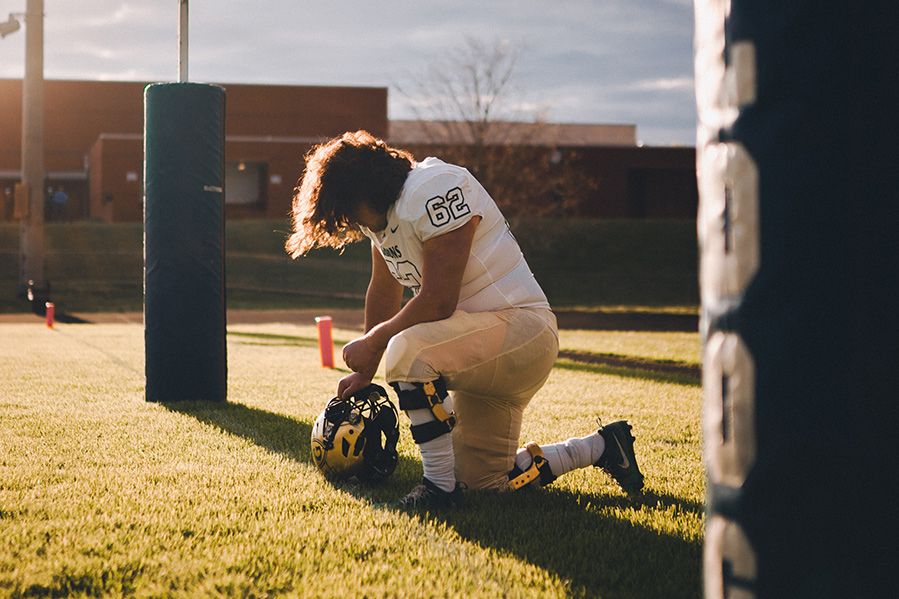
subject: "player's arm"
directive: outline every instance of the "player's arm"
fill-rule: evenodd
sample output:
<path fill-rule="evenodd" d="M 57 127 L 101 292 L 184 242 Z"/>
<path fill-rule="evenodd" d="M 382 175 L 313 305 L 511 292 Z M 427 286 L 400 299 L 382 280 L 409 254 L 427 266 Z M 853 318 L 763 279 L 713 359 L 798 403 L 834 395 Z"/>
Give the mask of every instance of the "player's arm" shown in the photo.
<path fill-rule="evenodd" d="M 380 256 L 373 256 L 373 275 L 369 291 L 373 294 L 372 311 L 369 312 L 368 293 L 366 303 L 366 334 L 343 348 L 343 359 L 354 372 L 340 380 L 337 394 L 344 398 L 370 383 L 390 339 L 399 332 L 416 324 L 448 318 L 455 311 L 461 289 L 462 277 L 470 255 L 474 233 L 481 217 L 476 216 L 464 225 L 450 232 L 431 238 L 423 243 L 423 258 L 421 287 L 418 294 L 388 319 L 369 327 L 374 322 L 391 310 L 401 302 L 402 288 L 397 296 L 392 296 L 386 283 L 381 286 L 382 269 L 393 279 Z M 377 259 L 382 263 L 376 267 Z M 375 296 L 383 299 L 374 300 Z"/>
<path fill-rule="evenodd" d="M 371 250 L 372 262 L 371 278 L 366 292 L 364 313 L 365 319 L 365 331 L 367 332 L 375 326 L 395 316 L 400 309 L 403 293 L 403 288 L 390 272 L 384 259 L 373 243 Z M 370 353 L 364 363 L 362 359 L 349 355 L 345 346 L 343 354 L 345 362 L 355 371 L 339 380 L 337 394 L 344 399 L 371 383 L 383 351 Z M 347 347 L 358 345 L 358 339 L 350 343 Z"/>
<path fill-rule="evenodd" d="M 450 232 L 433 237 L 423 243 L 423 262 L 421 287 L 418 294 L 403 306 L 395 316 L 371 328 L 366 335 L 373 349 L 383 351 L 392 337 L 402 331 L 419 323 L 445 319 L 452 315 L 458 303 L 463 275 L 470 256 L 471 248 L 476 228 L 481 220 L 481 216 L 474 216 L 464 225 Z"/>
<path fill-rule="evenodd" d="M 401 307 L 403 292 L 403 287 L 393 276 L 390 272 L 383 257 L 373 243 L 371 248 L 372 258 L 372 272 L 365 298 L 365 325 L 364 329 L 367 333 L 375 326 L 395 316 Z"/>

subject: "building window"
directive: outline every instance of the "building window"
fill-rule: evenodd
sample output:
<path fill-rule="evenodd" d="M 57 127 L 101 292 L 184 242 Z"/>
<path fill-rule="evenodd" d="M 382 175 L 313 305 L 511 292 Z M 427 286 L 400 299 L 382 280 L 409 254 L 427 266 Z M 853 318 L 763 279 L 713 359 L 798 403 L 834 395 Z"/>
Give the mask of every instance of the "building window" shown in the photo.
<path fill-rule="evenodd" d="M 252 206 L 263 206 L 265 202 L 265 194 L 267 178 L 267 163 L 239 161 L 226 163 L 225 170 L 225 203 L 229 205 Z"/>

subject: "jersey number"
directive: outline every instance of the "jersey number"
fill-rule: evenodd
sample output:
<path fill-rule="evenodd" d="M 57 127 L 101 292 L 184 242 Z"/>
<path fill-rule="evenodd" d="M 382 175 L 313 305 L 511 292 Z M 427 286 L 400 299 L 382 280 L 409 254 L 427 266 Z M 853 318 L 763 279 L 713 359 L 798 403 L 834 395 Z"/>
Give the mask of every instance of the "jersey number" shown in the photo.
<path fill-rule="evenodd" d="M 412 289 L 414 293 L 417 293 L 421 285 L 421 275 L 417 267 L 411 261 L 402 261 L 394 263 L 393 261 L 385 259 L 388 268 L 395 279 L 403 285 Z"/>
<path fill-rule="evenodd" d="M 431 224 L 436 227 L 440 227 L 452 221 L 467 215 L 471 212 L 470 208 L 466 202 L 460 188 L 456 187 L 448 191 L 445 196 L 436 196 L 427 200 L 425 205 Z"/>

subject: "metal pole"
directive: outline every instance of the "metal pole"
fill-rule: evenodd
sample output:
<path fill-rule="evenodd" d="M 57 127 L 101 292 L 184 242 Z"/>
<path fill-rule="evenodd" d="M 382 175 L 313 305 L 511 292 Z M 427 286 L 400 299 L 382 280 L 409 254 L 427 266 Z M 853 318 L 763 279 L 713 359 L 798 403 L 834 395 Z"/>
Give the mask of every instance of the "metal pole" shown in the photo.
<path fill-rule="evenodd" d="M 189 22 L 188 17 L 189 12 L 188 5 L 188 0 L 179 0 L 180 8 L 180 16 L 178 33 L 179 49 L 178 82 L 188 82 L 188 26 Z"/>
<path fill-rule="evenodd" d="M 43 116 L 43 0 L 28 0 L 25 18 L 26 28 L 26 61 L 23 85 L 22 156 L 22 178 L 27 187 L 29 197 L 27 214 L 21 219 L 20 236 L 20 291 L 24 291 L 32 280 L 35 289 L 44 289 L 46 285 L 44 270 L 44 201 L 46 194 L 44 164 Z"/>

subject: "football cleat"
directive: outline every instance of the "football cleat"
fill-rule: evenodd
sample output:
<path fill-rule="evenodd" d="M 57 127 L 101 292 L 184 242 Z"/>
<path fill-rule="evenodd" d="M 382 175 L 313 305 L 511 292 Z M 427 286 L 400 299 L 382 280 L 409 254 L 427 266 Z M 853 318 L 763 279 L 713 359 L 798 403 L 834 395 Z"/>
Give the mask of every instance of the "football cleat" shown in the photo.
<path fill-rule="evenodd" d="M 453 491 L 448 492 L 441 489 L 432 482 L 426 478 L 422 478 L 422 483 L 414 487 L 408 494 L 397 501 L 394 506 L 403 509 L 425 510 L 440 509 L 447 509 L 460 506 L 462 502 L 463 485 L 457 482 Z"/>
<path fill-rule="evenodd" d="M 605 448 L 601 456 L 594 466 L 606 471 L 628 494 L 634 494 L 640 491 L 644 485 L 644 477 L 640 471 L 637 463 L 633 447 L 635 439 L 631 433 L 631 425 L 625 421 L 617 421 L 600 427 L 598 431 L 605 441 Z"/>

